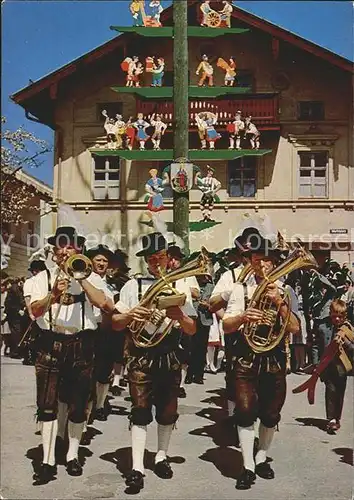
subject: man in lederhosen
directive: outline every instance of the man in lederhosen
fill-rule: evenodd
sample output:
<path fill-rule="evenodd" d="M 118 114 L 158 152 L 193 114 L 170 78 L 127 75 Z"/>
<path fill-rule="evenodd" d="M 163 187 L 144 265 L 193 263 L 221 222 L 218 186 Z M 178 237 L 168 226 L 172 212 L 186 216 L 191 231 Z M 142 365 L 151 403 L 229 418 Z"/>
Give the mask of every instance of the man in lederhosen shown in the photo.
<path fill-rule="evenodd" d="M 125 338 L 124 334 L 120 335 L 114 335 L 114 375 L 111 388 L 111 393 L 115 396 L 119 396 L 124 388 L 128 385 L 124 377 L 124 342 Z M 114 250 L 113 266 L 114 270 L 112 276 L 108 279 L 109 284 L 115 289 L 114 299 L 114 303 L 118 302 L 121 289 L 130 278 L 128 274 L 131 268 L 127 266 L 128 255 L 120 249 Z"/>
<path fill-rule="evenodd" d="M 111 325 L 102 323 L 102 315 L 100 309 L 94 308 L 96 320 L 99 325 L 99 332 L 97 336 L 95 348 L 95 360 L 94 377 L 96 384 L 96 406 L 94 418 L 101 421 L 107 421 L 107 412 L 105 408 L 105 403 L 109 390 L 110 378 L 113 368 L 114 358 L 113 339 L 117 335 L 113 335 Z M 86 255 L 91 259 L 93 267 L 93 272 L 99 276 L 106 283 L 106 293 L 113 301 L 114 297 L 114 290 L 107 283 L 107 270 L 113 265 L 113 252 L 105 245 L 99 244 L 98 246 L 91 248 L 86 251 Z"/>
<path fill-rule="evenodd" d="M 125 357 L 127 361 L 130 395 L 132 399 L 132 406 L 130 418 L 131 426 L 133 467 L 126 479 L 126 484 L 130 493 L 138 493 L 144 486 L 144 454 L 148 424 L 153 421 L 152 406 L 155 405 L 158 434 L 158 450 L 156 455 L 154 472 L 161 478 L 168 479 L 174 475 L 167 458 L 167 452 L 173 427 L 178 418 L 177 407 L 179 390 L 181 379 L 181 364 L 178 357 L 179 343 L 181 332 L 192 336 L 196 330 L 195 312 L 192 303 L 189 287 L 181 287 L 186 296 L 185 305 L 181 307 L 175 306 L 169 307 L 164 311 L 153 311 L 158 317 L 161 313 L 165 318 L 160 328 L 172 328 L 170 332 L 157 346 L 149 348 L 135 347 L 131 332 L 126 335 Z M 154 328 L 148 320 L 153 312 L 139 304 L 141 298 L 150 286 L 166 271 L 168 263 L 167 243 L 162 233 L 153 233 L 142 237 L 142 250 L 136 254 L 144 257 L 148 267 L 148 273 L 144 278 L 132 279 L 122 288 L 119 301 L 115 306 L 118 313 L 113 316 L 113 325 L 116 330 L 121 330 L 127 327 L 133 320 L 147 322 L 146 328 Z M 173 286 L 179 290 L 178 280 Z"/>
<path fill-rule="evenodd" d="M 54 246 L 53 251 L 57 265 L 49 270 L 39 273 L 33 280 L 31 296 L 31 306 L 33 315 L 37 318 L 37 324 L 42 329 L 39 345 L 39 353 L 35 364 L 37 384 L 37 408 L 38 419 L 42 424 L 43 461 L 39 470 L 33 475 L 36 481 L 47 482 L 56 475 L 55 454 L 55 445 L 58 427 L 57 413 L 59 400 L 68 405 L 68 425 L 69 447 L 66 457 L 67 463 L 67 471 L 70 475 L 77 476 L 82 474 L 82 466 L 78 460 L 78 450 L 86 416 L 86 409 L 91 390 L 94 354 L 94 343 L 97 325 L 93 310 L 94 305 L 103 310 L 110 311 L 113 304 L 104 292 L 105 286 L 101 278 L 93 272 L 88 278 L 78 281 L 69 277 L 62 269 L 68 257 L 82 252 L 85 238 L 78 235 L 73 227 L 58 227 L 55 235 L 48 238 L 48 243 Z"/>
<path fill-rule="evenodd" d="M 280 253 L 270 241 L 262 237 L 255 227 L 253 234 L 249 233 L 245 244 L 246 254 L 252 266 L 254 274 L 249 277 L 243 284 L 236 283 L 231 294 L 223 320 L 224 334 L 234 334 L 238 338 L 234 355 L 232 359 L 232 375 L 234 379 L 235 401 L 236 405 L 234 416 L 237 426 L 244 465 L 242 472 L 236 483 L 236 489 L 249 489 L 256 480 L 256 474 L 265 479 L 274 479 L 274 472 L 267 461 L 266 455 L 272 441 L 276 427 L 281 417 L 280 413 L 286 398 L 286 360 L 285 335 L 278 346 L 265 353 L 257 354 L 249 347 L 243 335 L 243 329 L 248 322 L 262 322 L 264 312 L 254 307 L 251 298 L 258 285 L 277 265 Z M 267 284 L 265 295 L 279 310 L 277 321 L 274 328 L 279 329 L 282 321 L 287 317 L 290 308 L 284 298 L 284 291 L 282 281 Z M 299 334 L 300 324 L 298 319 L 291 310 L 285 333 Z M 254 441 L 255 437 L 254 424 L 259 417 L 260 421 L 258 450 L 254 459 Z"/>

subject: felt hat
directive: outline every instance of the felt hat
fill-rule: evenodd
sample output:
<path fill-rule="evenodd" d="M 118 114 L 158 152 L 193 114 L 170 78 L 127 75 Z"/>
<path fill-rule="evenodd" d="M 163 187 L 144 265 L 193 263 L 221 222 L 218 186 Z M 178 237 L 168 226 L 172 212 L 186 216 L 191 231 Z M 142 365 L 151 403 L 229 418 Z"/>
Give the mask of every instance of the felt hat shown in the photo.
<path fill-rule="evenodd" d="M 139 257 L 142 256 L 149 256 L 154 254 L 162 250 L 167 250 L 168 244 L 165 238 L 162 233 L 158 232 L 154 232 L 143 236 L 141 240 L 142 249 L 135 255 Z"/>
<path fill-rule="evenodd" d="M 60 246 L 63 242 L 70 243 L 74 243 L 76 246 L 81 247 L 83 246 L 86 240 L 83 236 L 78 235 L 75 228 L 70 226 L 61 226 L 56 229 L 56 233 L 48 238 L 48 243 L 54 246 Z"/>

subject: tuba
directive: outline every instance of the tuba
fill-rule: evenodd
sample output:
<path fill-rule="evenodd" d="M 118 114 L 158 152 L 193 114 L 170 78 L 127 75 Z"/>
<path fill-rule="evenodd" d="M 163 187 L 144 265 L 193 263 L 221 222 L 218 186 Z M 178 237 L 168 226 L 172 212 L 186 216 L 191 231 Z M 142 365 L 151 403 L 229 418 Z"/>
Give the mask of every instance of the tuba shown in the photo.
<path fill-rule="evenodd" d="M 156 347 L 169 333 L 172 329 L 174 322 L 165 316 L 162 310 L 172 306 L 183 306 L 186 299 L 186 295 L 177 291 L 171 284 L 175 281 L 189 277 L 199 275 L 212 274 L 212 266 L 209 255 L 206 249 L 202 246 L 200 254 L 196 258 L 180 268 L 173 271 L 161 277 L 147 289 L 141 300 L 139 305 L 151 310 L 151 314 L 148 319 L 141 321 L 134 320 L 129 323 L 128 328 L 132 334 L 132 340 L 137 347 L 146 348 Z"/>
<path fill-rule="evenodd" d="M 298 269 L 313 268 L 317 268 L 318 264 L 311 253 L 298 245 L 289 255 L 286 259 L 267 276 L 266 275 L 256 289 L 251 299 L 250 303 L 254 303 L 253 307 L 263 312 L 263 318 L 261 322 L 249 322 L 245 324 L 244 331 L 244 336 L 247 343 L 254 352 L 260 354 L 271 350 L 279 344 L 285 335 L 291 312 L 290 305 L 290 296 L 288 292 L 285 293 L 284 298 L 288 305 L 288 312 L 287 317 L 283 320 L 279 330 L 277 323 L 280 306 L 277 308 L 265 294 L 266 290 L 268 284 L 273 283 L 282 277 Z"/>

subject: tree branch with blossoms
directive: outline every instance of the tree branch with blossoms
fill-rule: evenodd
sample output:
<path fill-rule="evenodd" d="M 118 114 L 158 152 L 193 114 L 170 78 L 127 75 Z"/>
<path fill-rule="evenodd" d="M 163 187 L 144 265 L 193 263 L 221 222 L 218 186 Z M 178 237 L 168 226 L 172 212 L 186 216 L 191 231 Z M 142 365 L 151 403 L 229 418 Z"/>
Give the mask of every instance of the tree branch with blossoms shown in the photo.
<path fill-rule="evenodd" d="M 30 203 L 32 199 L 37 193 L 35 188 L 24 183 L 16 177 L 17 172 L 24 168 L 37 168 L 43 163 L 42 156 L 51 151 L 52 147 L 45 141 L 36 137 L 35 135 L 21 127 L 14 131 L 3 128 L 6 122 L 6 118 L 1 116 L 1 123 L 2 127 L 1 136 L 1 202 L 2 222 L 18 224 L 25 223 L 24 216 L 25 209 L 34 210 L 38 209 Z"/>

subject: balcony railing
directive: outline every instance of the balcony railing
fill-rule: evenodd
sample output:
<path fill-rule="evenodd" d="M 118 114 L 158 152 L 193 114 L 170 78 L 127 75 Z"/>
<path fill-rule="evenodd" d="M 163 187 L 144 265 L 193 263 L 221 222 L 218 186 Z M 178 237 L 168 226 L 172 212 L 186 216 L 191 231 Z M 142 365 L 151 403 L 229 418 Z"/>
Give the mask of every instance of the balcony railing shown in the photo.
<path fill-rule="evenodd" d="M 262 98 L 236 99 L 229 100 L 225 99 L 215 100 L 189 100 L 189 111 L 191 128 L 196 127 L 195 114 L 205 111 L 210 111 L 218 114 L 218 126 L 224 126 L 232 120 L 238 110 L 242 111 L 243 116 L 251 115 L 254 123 L 262 128 L 267 128 L 267 125 L 273 125 L 273 127 L 279 124 L 278 107 L 278 97 L 274 95 Z M 168 102 L 150 101 L 136 100 L 136 109 L 137 113 L 143 113 L 146 119 L 150 118 L 153 113 L 162 115 L 162 119 L 171 127 L 173 123 L 173 102 Z"/>

